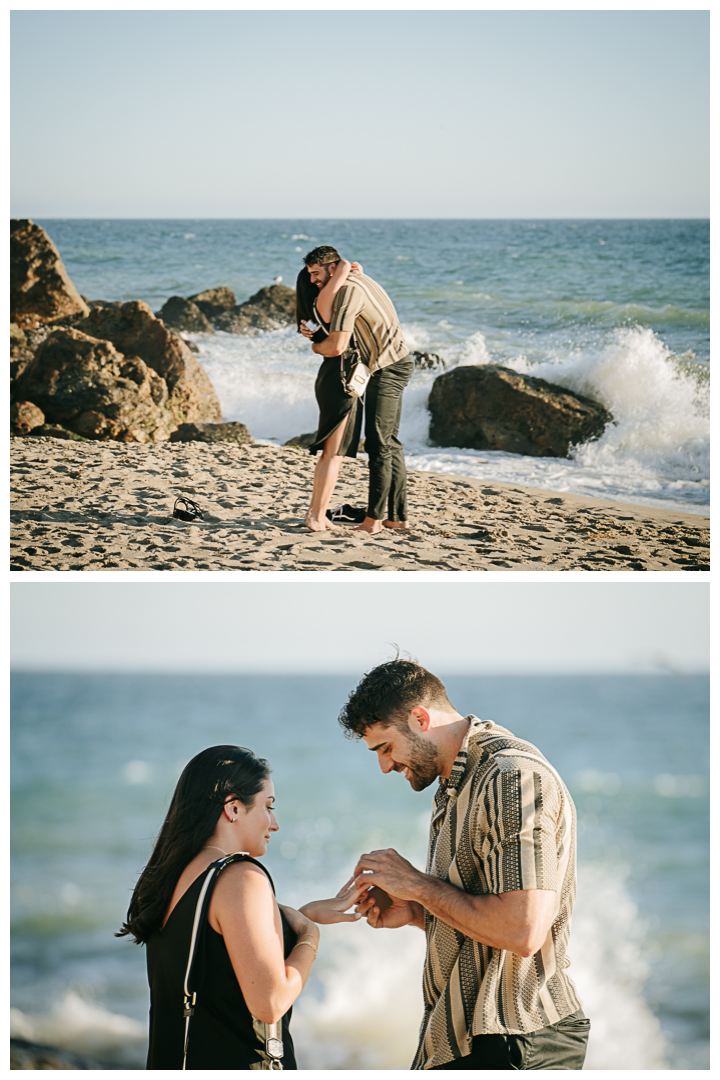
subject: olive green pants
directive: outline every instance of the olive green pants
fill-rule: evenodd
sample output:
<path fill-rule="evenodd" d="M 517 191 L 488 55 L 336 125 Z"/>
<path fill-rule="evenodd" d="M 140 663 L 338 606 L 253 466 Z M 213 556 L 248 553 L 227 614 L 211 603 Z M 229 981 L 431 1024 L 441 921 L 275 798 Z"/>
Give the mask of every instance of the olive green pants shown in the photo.
<path fill-rule="evenodd" d="M 408 517 L 407 500 L 407 481 L 403 448 L 398 436 L 401 414 L 402 394 L 410 379 L 414 366 L 413 360 L 409 358 L 399 361 L 373 374 L 369 381 L 365 396 L 365 447 L 369 460 L 369 491 L 367 516 L 376 520 L 406 521 Z"/>
<path fill-rule="evenodd" d="M 510 1070 L 579 1070 L 583 1068 L 591 1022 L 579 1011 L 554 1024 L 527 1034 L 494 1034 L 473 1036 L 471 1054 L 434 1068 L 439 1069 Z"/>

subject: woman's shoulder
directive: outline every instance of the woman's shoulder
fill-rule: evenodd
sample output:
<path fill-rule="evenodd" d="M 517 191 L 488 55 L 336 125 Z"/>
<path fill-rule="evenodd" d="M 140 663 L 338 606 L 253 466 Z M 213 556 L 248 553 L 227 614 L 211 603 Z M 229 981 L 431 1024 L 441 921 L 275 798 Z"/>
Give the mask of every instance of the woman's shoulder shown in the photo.
<path fill-rule="evenodd" d="M 252 891 L 263 891 L 268 889 L 272 892 L 272 884 L 269 874 L 265 868 L 250 857 L 236 860 L 224 868 L 218 879 L 216 891 L 224 887 L 235 889 L 239 887 Z"/>

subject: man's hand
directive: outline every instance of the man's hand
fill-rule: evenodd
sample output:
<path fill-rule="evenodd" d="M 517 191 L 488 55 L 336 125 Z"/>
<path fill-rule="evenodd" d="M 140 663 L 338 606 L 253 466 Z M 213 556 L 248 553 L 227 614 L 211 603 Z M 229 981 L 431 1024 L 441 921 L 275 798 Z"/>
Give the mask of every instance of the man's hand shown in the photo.
<path fill-rule="evenodd" d="M 365 915 L 369 924 L 374 928 L 396 928 L 407 925 L 415 925 L 422 929 L 424 925 L 424 909 L 419 905 L 393 896 L 376 886 L 365 894 L 365 898 L 360 900 L 355 909 L 360 915 Z"/>
<path fill-rule="evenodd" d="M 354 872 L 356 885 L 365 883 L 369 886 L 378 886 L 392 896 L 402 900 L 410 901 L 415 898 L 418 886 L 427 878 L 393 848 L 375 851 L 360 857 Z"/>

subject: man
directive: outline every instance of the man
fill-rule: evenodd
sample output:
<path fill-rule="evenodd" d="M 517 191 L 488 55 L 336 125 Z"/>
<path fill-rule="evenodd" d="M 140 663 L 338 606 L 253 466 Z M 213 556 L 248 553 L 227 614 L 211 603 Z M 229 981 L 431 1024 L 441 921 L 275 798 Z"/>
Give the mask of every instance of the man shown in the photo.
<path fill-rule="evenodd" d="M 383 773 L 401 772 L 417 792 L 439 779 L 433 804 L 426 873 L 420 872 L 392 848 L 362 855 L 353 877 L 369 887 L 357 908 L 374 928 L 414 925 L 426 931 L 427 947 L 423 982 L 424 1014 L 413 1069 L 582 1069 L 590 1026 L 568 973 L 567 947 L 576 887 L 576 820 L 573 802 L 561 778 L 536 748 L 493 722 L 460 715 L 449 702 L 443 682 L 415 662 L 396 659 L 369 672 L 350 696 L 339 718 L 348 736 L 362 739 L 376 755 Z"/>
<path fill-rule="evenodd" d="M 370 370 L 371 376 L 365 394 L 365 447 L 369 460 L 369 491 L 367 515 L 359 529 L 373 535 L 385 526 L 401 530 L 408 527 L 406 471 L 402 444 L 398 439 L 402 394 L 412 375 L 413 365 L 395 310 L 386 292 L 369 276 L 353 272 L 335 297 L 328 337 L 322 343 L 313 343 L 312 350 L 323 356 L 342 355 L 352 336 L 364 362 Z M 333 274 L 340 258 L 336 248 L 321 246 L 308 253 L 304 260 L 313 283 L 320 289 Z"/>

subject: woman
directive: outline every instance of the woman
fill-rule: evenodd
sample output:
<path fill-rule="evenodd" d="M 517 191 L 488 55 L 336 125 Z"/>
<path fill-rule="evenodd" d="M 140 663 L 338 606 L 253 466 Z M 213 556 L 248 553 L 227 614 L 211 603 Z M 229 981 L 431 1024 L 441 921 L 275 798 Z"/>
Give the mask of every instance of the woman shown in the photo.
<path fill-rule="evenodd" d="M 324 358 L 316 379 L 315 392 L 320 412 L 316 439 L 309 448 L 311 454 L 322 451 L 315 468 L 311 503 L 305 517 L 305 525 L 315 532 L 336 528 L 327 518 L 326 514 L 338 477 L 343 457 L 356 457 L 362 422 L 362 401 L 344 391 L 341 375 L 341 356 Z M 296 290 L 296 318 L 299 332 L 313 341 L 322 341 L 328 335 L 334 297 L 345 282 L 351 270 L 362 273 L 362 267 L 341 258 L 332 276 L 319 292 L 311 282 L 308 270 L 304 267 L 298 276 Z M 306 324 L 311 319 L 320 325 L 320 329 L 313 332 Z"/>
<path fill-rule="evenodd" d="M 214 746 L 193 757 L 181 775 L 151 857 L 134 890 L 125 924 L 117 936 L 132 935 L 137 943 L 145 943 L 151 996 L 148 1069 L 270 1069 L 279 1044 L 268 1040 L 282 1040 L 282 1067 L 297 1069 L 288 1027 L 292 1005 L 306 983 L 317 949 L 320 934 L 316 924 L 358 920 L 361 915 L 344 913 L 359 899 L 360 891 L 353 888 L 335 898 L 309 904 L 299 911 L 275 902 L 273 881 L 259 862 L 278 826 L 274 813 L 274 791 L 268 762 L 239 746 Z M 195 952 L 192 989 L 197 995 L 190 1018 L 185 1061 L 184 986 L 197 903 L 207 877 L 214 883 L 206 919 L 201 921 Z M 244 852 L 245 856 L 224 865 L 227 855 Z"/>

